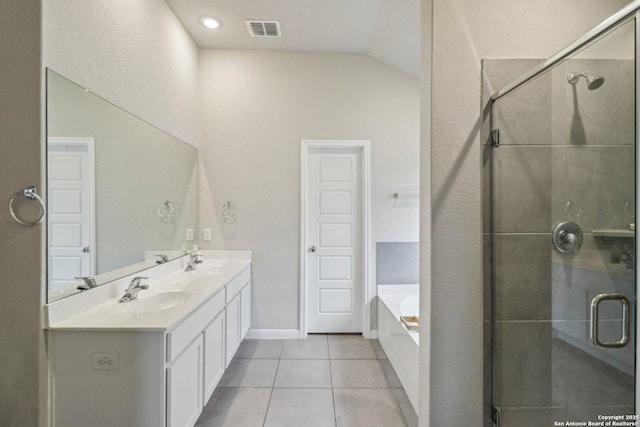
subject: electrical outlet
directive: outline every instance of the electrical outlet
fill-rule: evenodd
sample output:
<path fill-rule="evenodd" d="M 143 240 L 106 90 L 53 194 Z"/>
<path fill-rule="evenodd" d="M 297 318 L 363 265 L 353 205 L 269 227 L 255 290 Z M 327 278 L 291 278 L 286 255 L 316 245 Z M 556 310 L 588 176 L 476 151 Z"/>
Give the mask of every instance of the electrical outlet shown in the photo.
<path fill-rule="evenodd" d="M 118 370 L 119 354 L 117 353 L 92 353 L 92 370 Z"/>
<path fill-rule="evenodd" d="M 206 241 L 211 241 L 212 237 L 212 232 L 211 228 L 204 228 L 203 236 L 203 240 Z"/>
<path fill-rule="evenodd" d="M 188 228 L 187 230 L 186 228 L 186 240 L 189 241 L 193 241 L 194 239 L 194 231 L 192 228 Z"/>

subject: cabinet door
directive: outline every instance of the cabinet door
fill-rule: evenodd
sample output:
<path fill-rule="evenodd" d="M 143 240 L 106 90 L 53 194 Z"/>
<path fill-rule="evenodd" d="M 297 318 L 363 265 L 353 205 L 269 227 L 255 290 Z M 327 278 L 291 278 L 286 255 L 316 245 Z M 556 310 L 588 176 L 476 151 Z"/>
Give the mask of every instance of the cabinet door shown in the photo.
<path fill-rule="evenodd" d="M 192 427 L 198 419 L 203 407 L 203 339 L 201 333 L 197 338 L 174 360 L 167 370 L 167 427 Z"/>
<path fill-rule="evenodd" d="M 225 313 L 223 311 L 211 322 L 203 332 L 204 338 L 204 393 L 205 403 L 210 398 L 214 390 L 225 370 Z"/>
<path fill-rule="evenodd" d="M 241 340 L 240 335 L 240 292 L 229 302 L 225 310 L 226 314 L 226 365 L 228 367 L 239 346 Z"/>
<path fill-rule="evenodd" d="M 242 289 L 241 294 L 241 341 L 244 339 L 251 326 L 251 283 L 249 283 Z"/>

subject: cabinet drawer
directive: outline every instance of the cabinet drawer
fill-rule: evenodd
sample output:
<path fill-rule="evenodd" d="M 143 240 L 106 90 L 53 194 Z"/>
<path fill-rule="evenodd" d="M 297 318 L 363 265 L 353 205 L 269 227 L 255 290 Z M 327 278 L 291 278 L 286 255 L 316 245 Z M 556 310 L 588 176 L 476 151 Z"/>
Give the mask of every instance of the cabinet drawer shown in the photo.
<path fill-rule="evenodd" d="M 218 314 L 224 310 L 225 304 L 225 293 L 223 288 L 167 335 L 167 362 L 171 361 L 180 354 L 183 349 L 198 335 L 201 334 L 206 327 Z"/>
<path fill-rule="evenodd" d="M 251 271 L 250 267 L 248 267 L 244 270 L 226 286 L 227 290 L 226 295 L 226 302 L 229 303 L 242 289 L 251 279 Z"/>

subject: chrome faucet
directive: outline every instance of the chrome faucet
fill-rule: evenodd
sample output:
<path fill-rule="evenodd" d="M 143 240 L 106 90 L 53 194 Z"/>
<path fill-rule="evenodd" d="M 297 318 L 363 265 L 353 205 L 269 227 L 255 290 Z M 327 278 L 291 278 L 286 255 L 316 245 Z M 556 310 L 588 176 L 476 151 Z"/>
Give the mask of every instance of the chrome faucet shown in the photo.
<path fill-rule="evenodd" d="M 148 277 L 134 277 L 131 282 L 125 293 L 119 300 L 120 303 L 130 301 L 137 298 L 139 292 L 144 289 L 148 289 L 149 285 L 140 283 L 143 280 L 148 279 Z"/>
<path fill-rule="evenodd" d="M 195 266 L 203 262 L 202 256 L 199 252 L 195 251 L 191 251 L 193 252 L 190 255 L 190 259 L 184 271 L 186 272 L 195 270 Z"/>
<path fill-rule="evenodd" d="M 77 286 L 77 289 L 83 291 L 91 289 L 97 287 L 97 284 L 95 278 L 91 276 L 86 276 L 82 277 L 75 277 L 75 279 L 80 279 L 84 281 L 84 283 Z"/>
<path fill-rule="evenodd" d="M 158 264 L 162 264 L 168 262 L 169 260 L 168 256 L 163 254 L 156 254 L 155 257 L 158 257 L 158 260 L 156 260 L 157 265 Z"/>

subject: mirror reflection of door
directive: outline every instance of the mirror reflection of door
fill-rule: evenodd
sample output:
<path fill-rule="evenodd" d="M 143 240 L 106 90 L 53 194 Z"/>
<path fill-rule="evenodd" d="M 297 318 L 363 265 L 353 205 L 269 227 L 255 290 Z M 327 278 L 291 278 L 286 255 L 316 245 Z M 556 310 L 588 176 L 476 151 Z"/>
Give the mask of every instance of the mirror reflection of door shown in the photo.
<path fill-rule="evenodd" d="M 94 138 L 50 137 L 47 144 L 48 194 L 49 207 L 48 220 L 48 268 L 49 290 L 57 293 L 74 292 L 79 283 L 76 277 L 95 275 L 95 203 Z"/>

